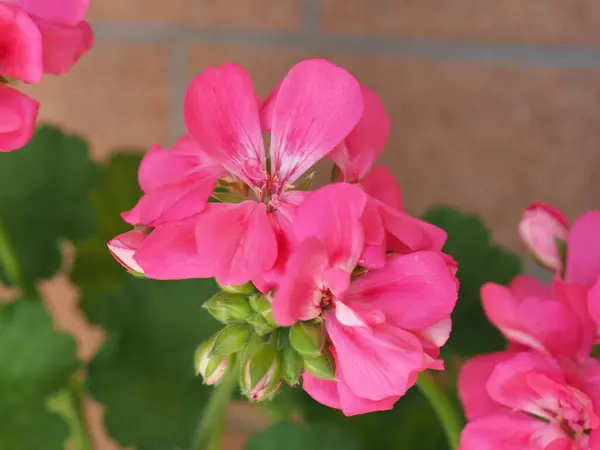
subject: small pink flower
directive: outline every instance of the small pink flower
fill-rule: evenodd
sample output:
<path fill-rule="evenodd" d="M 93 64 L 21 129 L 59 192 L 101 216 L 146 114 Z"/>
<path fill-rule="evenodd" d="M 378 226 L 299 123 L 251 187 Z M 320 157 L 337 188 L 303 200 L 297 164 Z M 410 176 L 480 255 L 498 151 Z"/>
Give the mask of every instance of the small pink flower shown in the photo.
<path fill-rule="evenodd" d="M 568 234 L 568 225 L 563 213 L 550 205 L 542 203 L 534 203 L 527 208 L 519 225 L 519 233 L 525 245 L 535 258 L 548 268 L 556 271 L 560 269 L 562 265 L 561 257 L 557 243 L 557 240 L 566 242 Z"/>
<path fill-rule="evenodd" d="M 590 446 L 589 433 L 596 434 L 600 421 L 594 404 L 598 402 L 598 383 L 590 374 L 599 371 L 599 362 L 591 359 L 584 363 L 585 369 L 578 372 L 564 370 L 553 358 L 534 352 L 487 355 L 470 360 L 463 368 L 459 377 L 459 392 L 469 422 L 461 435 L 461 450 L 500 449 L 508 448 L 516 450 L 597 449 L 597 444 Z"/>
<path fill-rule="evenodd" d="M 24 146 L 31 138 L 33 134 L 39 105 L 36 101 L 30 98 L 17 90 L 5 85 L 0 84 L 0 152 L 6 152 L 15 150 Z"/>
<path fill-rule="evenodd" d="M 144 270 L 139 265 L 134 258 L 135 253 L 146 239 L 149 235 L 143 231 L 135 228 L 134 230 L 124 233 L 110 240 L 107 245 L 111 253 L 120 264 L 128 270 L 144 274 Z"/>
<path fill-rule="evenodd" d="M 447 341 L 450 331 L 450 315 L 457 298 L 457 283 L 445 259 L 438 252 L 424 251 L 390 256 L 383 268 L 368 271 L 365 275 L 352 280 L 352 274 L 362 255 L 365 243 L 363 215 L 367 213 L 367 196 L 361 189 L 349 184 L 335 184 L 324 187 L 309 195 L 298 209 L 293 224 L 293 231 L 298 243 L 293 250 L 286 266 L 286 272 L 275 295 L 273 309 L 275 320 L 284 327 L 299 321 L 322 317 L 336 356 L 337 367 L 336 382 L 320 382 L 305 374 L 305 389 L 316 399 L 326 404 L 336 404 L 348 415 L 389 408 L 415 383 L 417 373 L 428 368 L 442 368 L 441 362 L 436 360 L 438 349 Z"/>

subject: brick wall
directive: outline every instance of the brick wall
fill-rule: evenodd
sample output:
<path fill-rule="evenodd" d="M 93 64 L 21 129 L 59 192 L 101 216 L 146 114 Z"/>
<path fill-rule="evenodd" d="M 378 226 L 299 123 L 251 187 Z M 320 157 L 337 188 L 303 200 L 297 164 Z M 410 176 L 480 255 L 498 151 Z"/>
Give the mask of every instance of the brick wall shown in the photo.
<path fill-rule="evenodd" d="M 96 156 L 102 159 L 114 148 L 145 148 L 156 142 L 168 145 L 184 131 L 181 118 L 182 101 L 188 80 L 207 66 L 230 61 L 248 68 L 260 93 L 265 95 L 296 61 L 309 57 L 325 57 L 347 68 L 381 96 L 392 118 L 393 132 L 381 161 L 389 165 L 402 184 L 408 209 L 417 214 L 438 203 L 449 203 L 483 215 L 498 241 L 517 250 L 516 224 L 524 207 L 533 200 L 549 201 L 564 209 L 571 217 L 584 210 L 600 206 L 600 2 L 593 0 L 205 0 L 93 0 L 89 17 L 96 29 L 97 46 L 68 76 L 47 79 L 27 90 L 42 101 L 41 118 L 89 136 Z M 84 342 L 90 339 L 88 331 L 80 331 L 67 316 L 61 324 L 76 331 Z M 98 450 L 113 449 L 106 442 L 97 434 Z M 97 410 L 91 412 L 98 423 Z"/>

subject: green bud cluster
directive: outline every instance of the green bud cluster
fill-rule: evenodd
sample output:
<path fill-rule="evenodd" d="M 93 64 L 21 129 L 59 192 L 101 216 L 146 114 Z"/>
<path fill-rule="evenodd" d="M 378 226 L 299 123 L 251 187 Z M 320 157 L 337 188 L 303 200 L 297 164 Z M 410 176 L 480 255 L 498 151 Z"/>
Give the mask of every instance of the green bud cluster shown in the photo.
<path fill-rule="evenodd" d="M 284 381 L 291 386 L 298 385 L 304 369 L 316 377 L 329 380 L 335 379 L 335 361 L 327 346 L 326 337 L 322 324 L 318 319 L 297 323 L 290 327 L 279 327 L 273 318 L 271 302 L 266 296 L 256 290 L 252 283 L 240 286 L 221 286 L 222 291 L 206 301 L 203 307 L 215 318 L 226 326 L 197 348 L 195 360 L 196 373 L 202 376 L 206 384 L 217 384 L 223 376 L 237 365 L 239 373 L 239 385 L 243 394 L 252 401 L 262 401 L 272 398 Z"/>

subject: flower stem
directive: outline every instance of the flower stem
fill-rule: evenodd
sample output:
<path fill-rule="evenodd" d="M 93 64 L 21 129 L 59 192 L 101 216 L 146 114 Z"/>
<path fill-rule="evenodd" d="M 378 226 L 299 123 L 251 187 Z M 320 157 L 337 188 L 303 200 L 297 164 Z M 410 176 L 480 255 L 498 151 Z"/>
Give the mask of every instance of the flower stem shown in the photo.
<path fill-rule="evenodd" d="M 215 387 L 196 430 L 191 450 L 220 450 L 224 429 L 226 424 L 228 404 L 236 388 L 238 380 L 238 370 L 234 369 L 237 365 L 226 375 L 219 385 Z"/>
<path fill-rule="evenodd" d="M 49 400 L 49 408 L 63 417 L 68 424 L 70 431 L 70 436 L 73 446 L 76 450 L 93 450 L 93 448 L 89 434 L 83 411 L 84 382 L 82 373 L 75 373 L 71 378 L 69 382 L 69 388 L 59 392 Z"/>
<path fill-rule="evenodd" d="M 449 399 L 439 386 L 433 381 L 431 377 L 426 374 L 421 374 L 418 378 L 417 385 L 421 391 L 428 400 L 437 415 L 446 435 L 449 446 L 453 450 L 457 450 L 460 440 L 460 433 L 462 428 L 460 416 Z"/>
<path fill-rule="evenodd" d="M 22 276 L 17 257 L 16 256 L 4 227 L 0 221 L 0 263 L 4 270 L 9 280 L 15 287 L 23 289 L 24 288 L 23 283 Z"/>

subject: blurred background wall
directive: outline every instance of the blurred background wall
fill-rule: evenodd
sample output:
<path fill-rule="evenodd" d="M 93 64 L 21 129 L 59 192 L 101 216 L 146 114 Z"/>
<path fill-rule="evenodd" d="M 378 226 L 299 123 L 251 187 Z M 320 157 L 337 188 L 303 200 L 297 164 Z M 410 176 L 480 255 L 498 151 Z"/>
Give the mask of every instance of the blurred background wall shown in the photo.
<path fill-rule="evenodd" d="M 295 62 L 304 58 L 325 57 L 346 68 L 381 97 L 392 119 L 392 135 L 380 161 L 388 165 L 400 181 L 409 211 L 418 214 L 432 206 L 445 202 L 482 215 L 499 243 L 519 250 L 516 225 L 525 206 L 535 200 L 550 202 L 565 210 L 570 218 L 584 210 L 600 207 L 600 2 L 592 0 L 230 0 L 91 0 L 89 19 L 96 30 L 96 46 L 69 75 L 48 79 L 27 91 L 42 101 L 41 120 L 58 124 L 90 138 L 96 158 L 105 159 L 116 148 L 144 149 L 156 142 L 169 146 L 184 131 L 181 115 L 184 92 L 191 78 L 208 66 L 232 61 L 249 69 L 259 93 L 265 96 Z M 55 309 L 60 324 L 79 333 L 84 353 L 92 352 L 100 338 L 63 310 L 58 301 Z M 59 284 L 49 290 L 49 298 L 60 296 L 69 288 Z M 113 449 L 96 431 L 98 450 Z M 99 423 L 99 411 L 93 410 L 93 421 Z"/>

